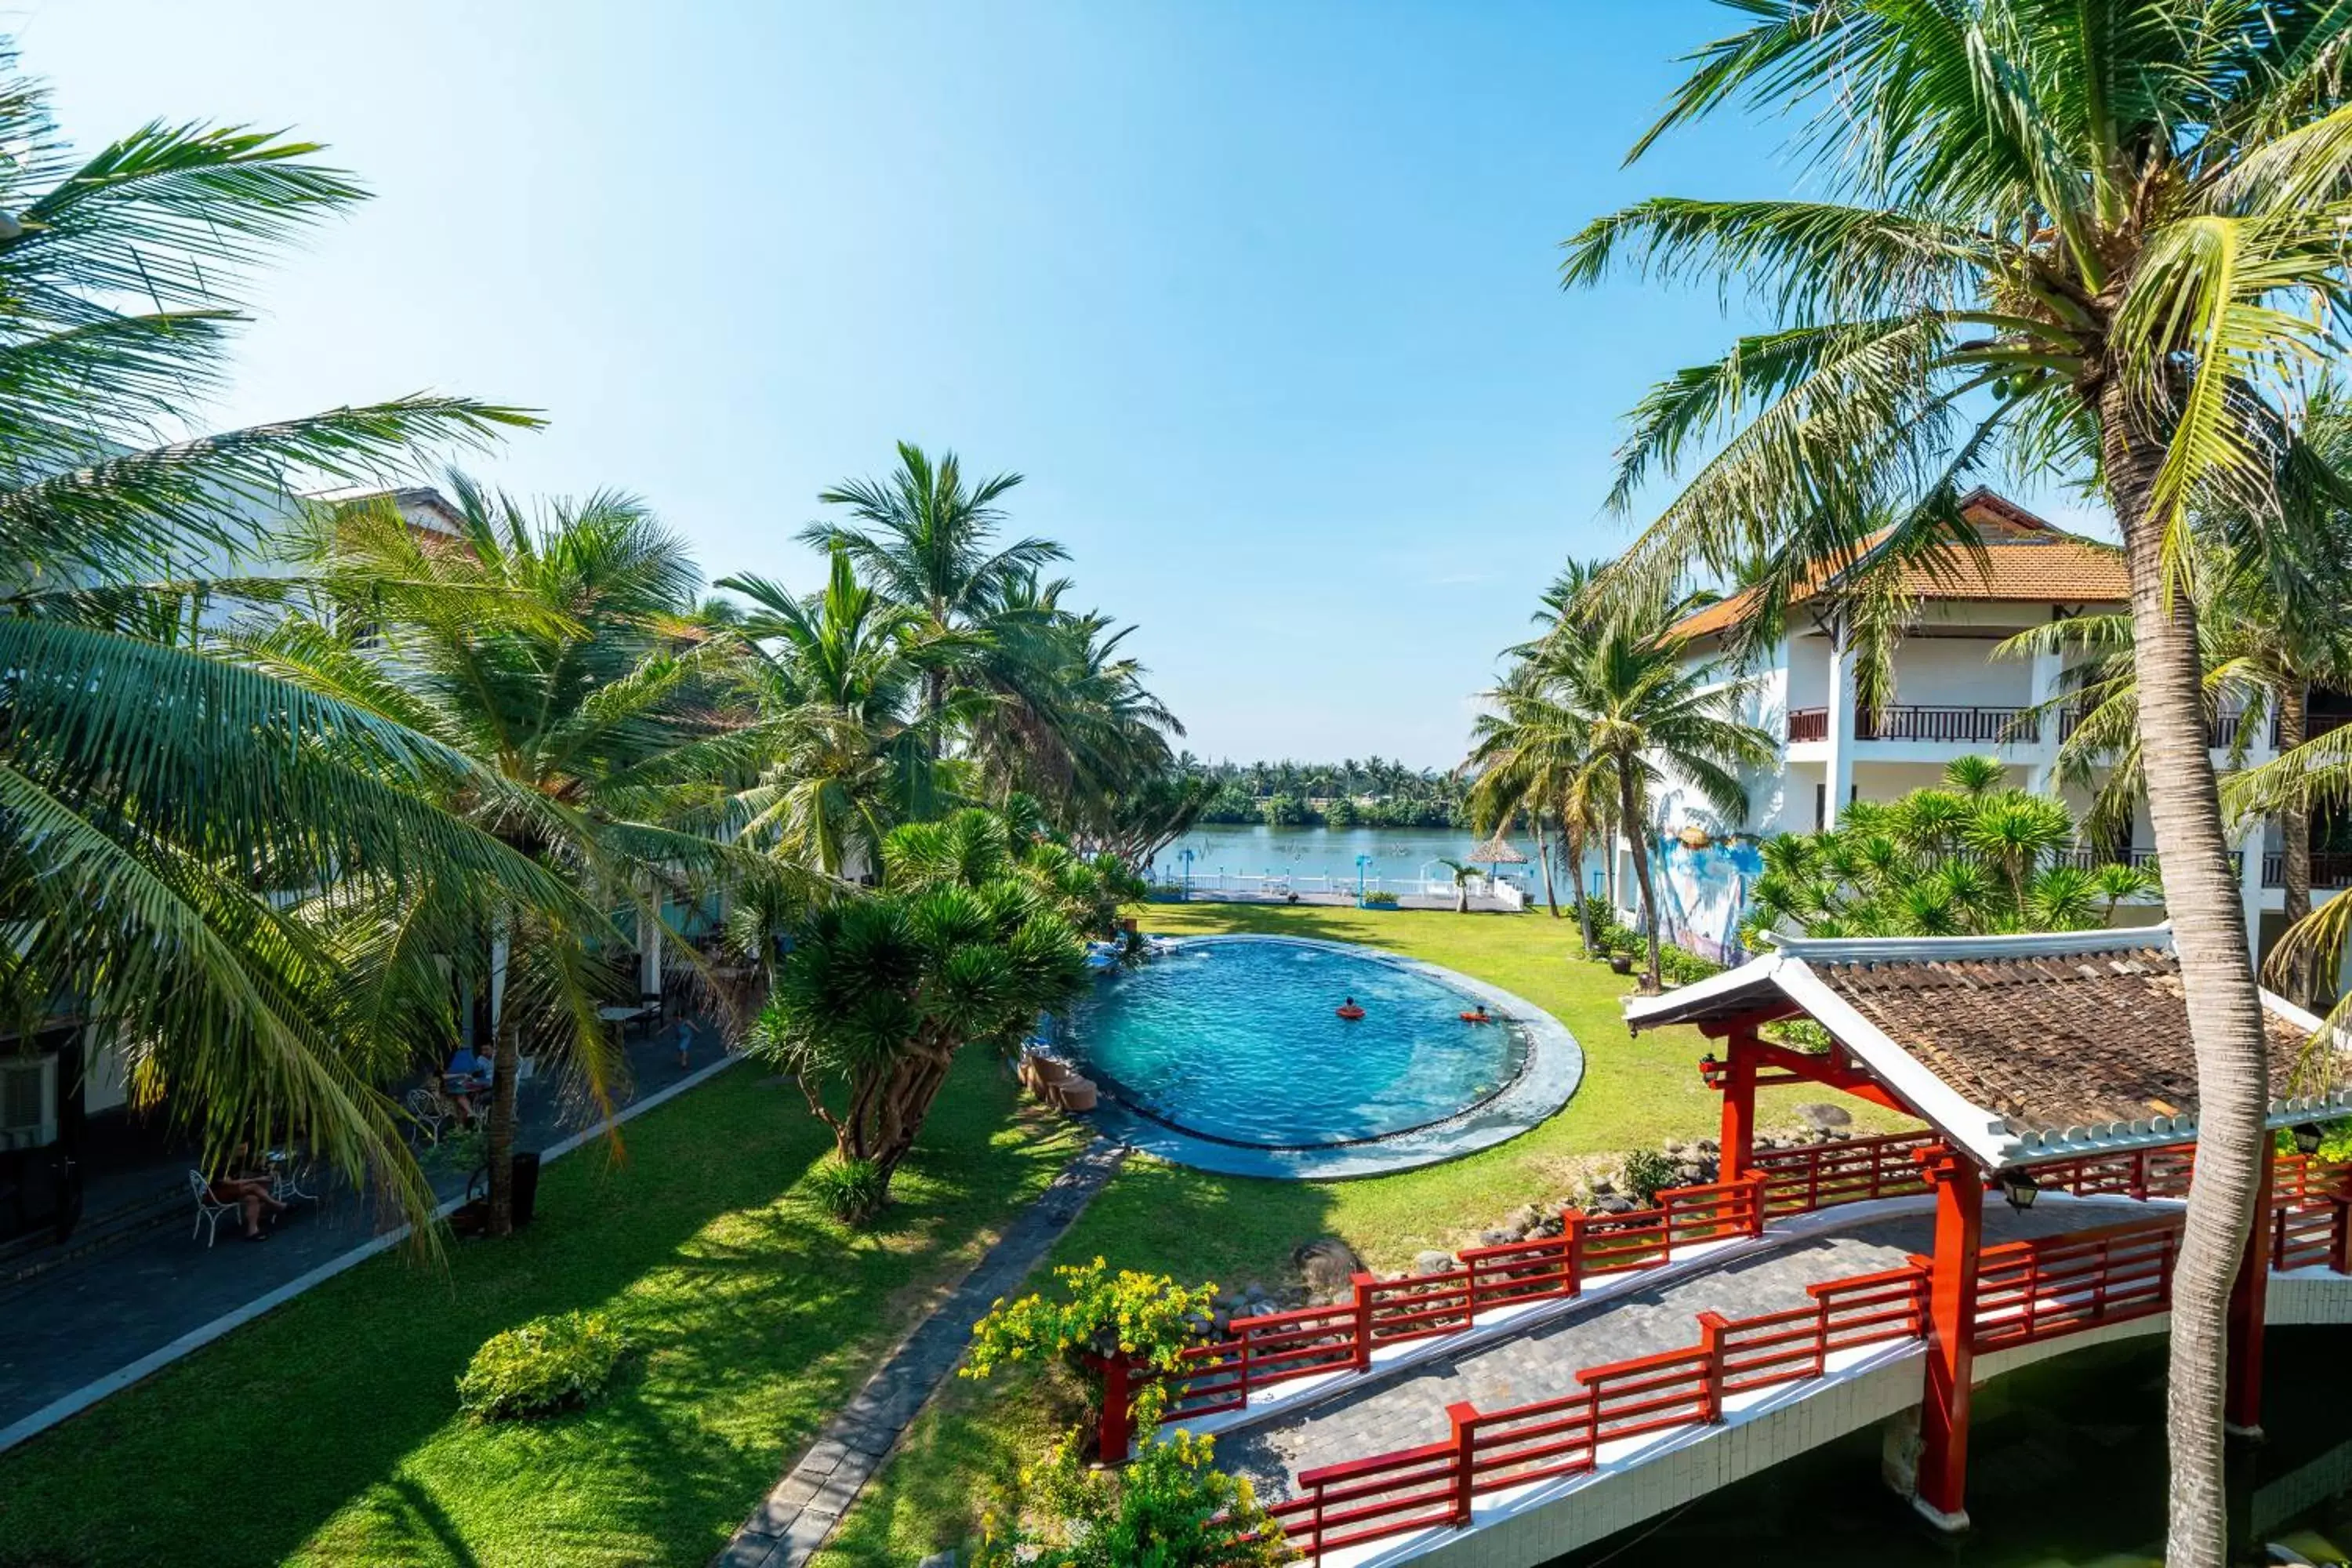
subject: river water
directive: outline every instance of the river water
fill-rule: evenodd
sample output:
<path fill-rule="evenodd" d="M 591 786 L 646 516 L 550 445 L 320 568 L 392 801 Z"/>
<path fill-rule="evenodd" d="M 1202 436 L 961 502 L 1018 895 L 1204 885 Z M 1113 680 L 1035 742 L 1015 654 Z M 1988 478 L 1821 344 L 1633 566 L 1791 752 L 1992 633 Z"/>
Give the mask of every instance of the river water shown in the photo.
<path fill-rule="evenodd" d="M 1435 863 L 1443 859 L 1466 860 L 1480 840 L 1468 832 L 1440 829 L 1287 827 L 1219 825 L 1199 827 L 1160 853 L 1153 874 L 1156 879 L 1182 880 L 1186 868 L 1180 852 L 1192 849 L 1191 874 L 1196 887 L 1213 886 L 1216 879 L 1281 877 L 1296 879 L 1328 879 L 1330 888 L 1353 888 L 1359 873 L 1357 857 L 1369 856 L 1371 862 L 1362 868 L 1368 886 L 1421 880 L 1424 875 L 1446 879 L 1451 874 Z M 1504 866 L 1503 874 L 1540 889 L 1540 875 L 1536 866 Z M 1518 851 L 1533 859 L 1532 840 L 1514 841 Z"/>
<path fill-rule="evenodd" d="M 1974 1529 L 1955 1540 L 1938 1536 L 1878 1482 L 1879 1432 L 1868 1428 L 1701 1499 L 1682 1512 L 1631 1530 L 1556 1563 L 1550 1568 L 1600 1568 L 1600 1564 L 1737 1563 L 1762 1568 L 2158 1568 L 2167 1494 L 2163 1421 L 2165 1342 L 2154 1338 L 2079 1352 L 1992 1381 L 1975 1393 L 1968 1502 Z M 2315 1563 L 2344 1562 L 2352 1548 L 2352 1377 L 2346 1373 L 2344 1328 L 2272 1329 L 2266 1345 L 2264 1443 L 2233 1451 L 2231 1496 L 2233 1531 L 2244 1543 L 2232 1562 L 2261 1563 L 2264 1542 L 2285 1542 Z"/>

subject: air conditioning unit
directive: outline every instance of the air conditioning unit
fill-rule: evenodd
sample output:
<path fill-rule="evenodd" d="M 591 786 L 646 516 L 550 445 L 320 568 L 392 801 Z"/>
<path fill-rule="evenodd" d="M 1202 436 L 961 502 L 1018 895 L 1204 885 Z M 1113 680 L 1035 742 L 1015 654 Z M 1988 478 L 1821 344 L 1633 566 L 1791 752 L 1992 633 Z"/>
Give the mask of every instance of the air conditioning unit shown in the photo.
<path fill-rule="evenodd" d="M 56 1114 L 58 1056 L 53 1054 L 36 1057 L 0 1057 L 0 1150 L 39 1148 L 56 1142 L 58 1132 Z"/>

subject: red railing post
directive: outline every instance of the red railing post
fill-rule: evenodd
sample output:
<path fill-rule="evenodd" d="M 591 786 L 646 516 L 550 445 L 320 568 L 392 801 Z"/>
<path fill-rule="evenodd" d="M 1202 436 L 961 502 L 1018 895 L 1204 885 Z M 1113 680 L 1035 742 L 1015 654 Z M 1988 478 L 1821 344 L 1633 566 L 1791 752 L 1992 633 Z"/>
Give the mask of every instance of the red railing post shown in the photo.
<path fill-rule="evenodd" d="M 1470 1403 L 1457 1402 L 1447 1406 L 1454 1451 L 1453 1463 L 1451 1520 L 1456 1528 L 1468 1526 L 1472 1521 L 1475 1473 L 1475 1449 L 1476 1410 Z"/>
<path fill-rule="evenodd" d="M 1351 1276 L 1354 1305 L 1353 1341 L 1353 1361 L 1355 1371 L 1369 1372 L 1371 1363 L 1373 1289 L 1377 1283 L 1376 1277 L 1367 1272 L 1358 1272 Z"/>
<path fill-rule="evenodd" d="M 1728 1321 L 1718 1313 L 1709 1310 L 1696 1314 L 1700 1335 L 1700 1349 L 1706 1360 L 1698 1418 L 1704 1424 L 1716 1424 L 1721 1422 L 1726 1350 L 1724 1336 Z"/>
<path fill-rule="evenodd" d="M 2352 1196 L 2336 1195 L 2330 1198 L 2332 1219 L 2327 1267 L 2340 1275 L 2352 1275 Z"/>
<path fill-rule="evenodd" d="M 1766 1216 L 1766 1196 L 1767 1178 L 1762 1172 L 1749 1172 L 1741 1178 L 1748 1186 L 1750 1206 L 1745 1229 L 1750 1237 L 1759 1237 L 1764 1234 Z"/>
<path fill-rule="evenodd" d="M 1580 1294 L 1586 1226 L 1589 1216 L 1583 1210 L 1570 1207 L 1562 1211 L 1563 1283 L 1565 1295 L 1572 1298 Z"/>
<path fill-rule="evenodd" d="M 1097 1432 L 1098 1457 L 1105 1465 L 1121 1465 L 1129 1458 L 1133 1431 L 1131 1381 L 1132 1365 L 1125 1355 L 1115 1352 L 1102 1359 L 1104 1395 Z"/>

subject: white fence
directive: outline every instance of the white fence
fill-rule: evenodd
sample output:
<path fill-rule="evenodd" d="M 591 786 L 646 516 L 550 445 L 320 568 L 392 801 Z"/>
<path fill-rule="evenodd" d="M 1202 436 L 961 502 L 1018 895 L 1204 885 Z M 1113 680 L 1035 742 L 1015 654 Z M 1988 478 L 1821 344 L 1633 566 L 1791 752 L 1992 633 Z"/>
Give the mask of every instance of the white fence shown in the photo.
<path fill-rule="evenodd" d="M 1452 899 L 1457 890 L 1454 877 L 1357 878 L 1325 875 L 1252 874 L 1220 871 L 1169 875 L 1163 868 L 1154 873 L 1153 889 L 1207 894 L 1228 893 L 1250 897 L 1283 898 L 1291 894 L 1353 895 L 1386 891 L 1397 895 Z M 1481 876 L 1469 879 L 1468 888 L 1473 897 L 1490 898 L 1512 910 L 1523 909 L 1528 901 L 1527 890 L 1507 878 Z"/>

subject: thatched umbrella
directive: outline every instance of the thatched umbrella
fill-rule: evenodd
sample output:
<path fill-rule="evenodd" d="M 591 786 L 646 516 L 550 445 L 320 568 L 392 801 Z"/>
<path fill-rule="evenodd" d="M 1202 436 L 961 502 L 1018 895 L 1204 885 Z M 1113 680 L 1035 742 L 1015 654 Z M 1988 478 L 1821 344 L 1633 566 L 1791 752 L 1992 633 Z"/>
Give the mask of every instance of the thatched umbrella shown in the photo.
<path fill-rule="evenodd" d="M 1470 858 L 1475 862 L 1489 863 L 1491 875 L 1496 868 L 1501 864 L 1521 865 L 1528 863 L 1526 857 L 1517 850 L 1499 829 L 1494 837 L 1473 851 Z"/>

